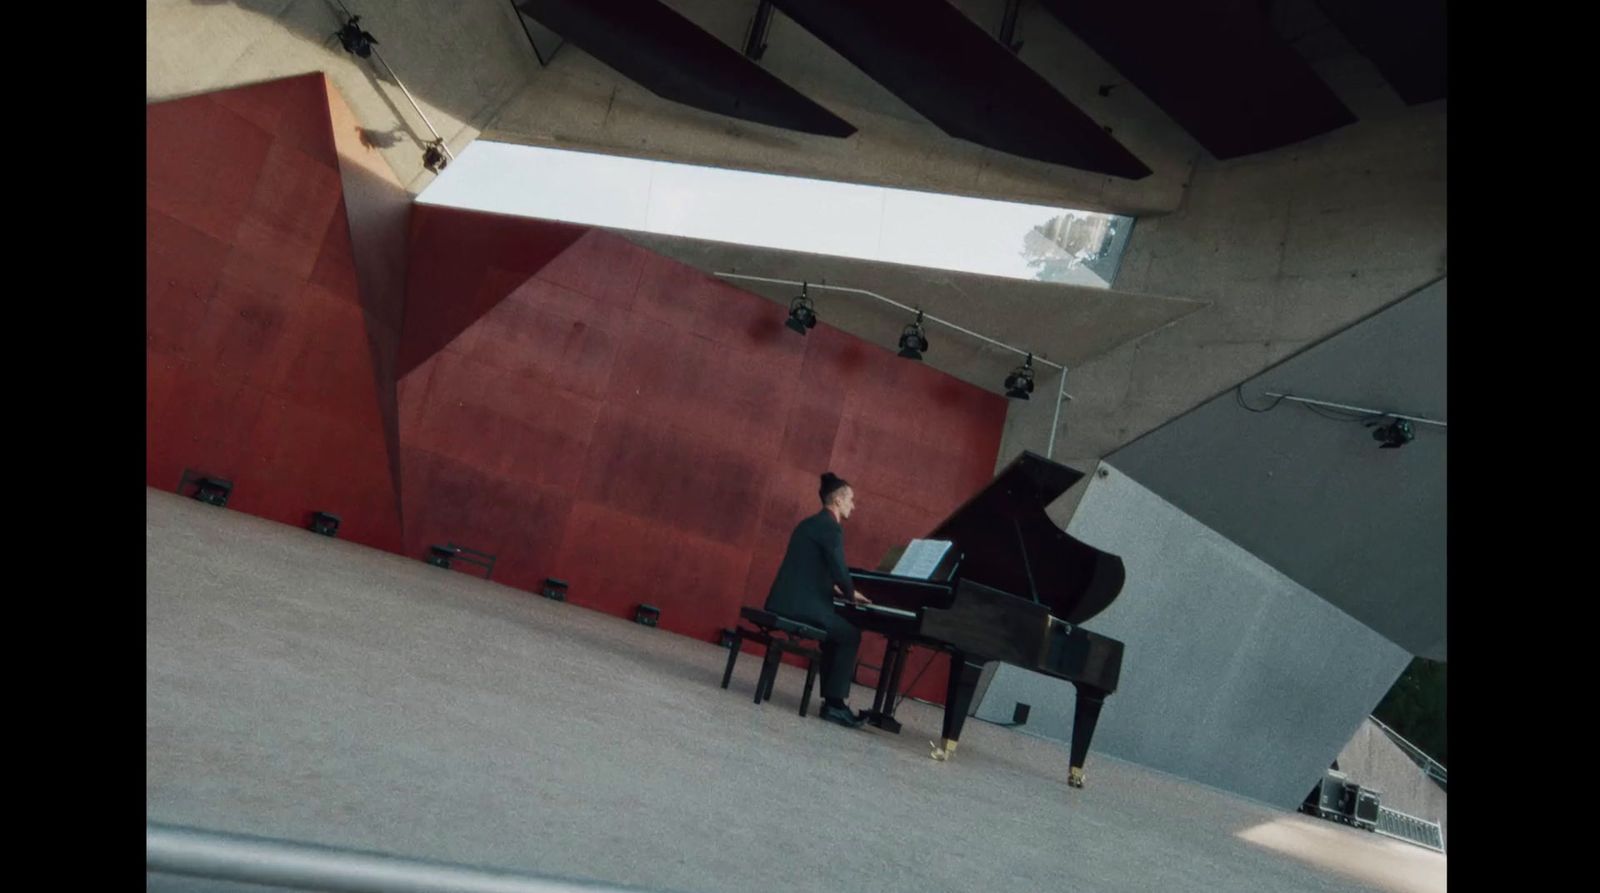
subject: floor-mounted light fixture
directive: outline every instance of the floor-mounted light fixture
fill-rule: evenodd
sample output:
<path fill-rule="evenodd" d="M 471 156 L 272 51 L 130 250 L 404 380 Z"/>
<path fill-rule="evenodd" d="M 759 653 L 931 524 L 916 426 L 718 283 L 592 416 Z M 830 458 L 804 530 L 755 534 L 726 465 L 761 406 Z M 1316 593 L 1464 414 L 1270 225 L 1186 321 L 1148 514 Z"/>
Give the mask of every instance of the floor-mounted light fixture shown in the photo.
<path fill-rule="evenodd" d="M 323 511 L 317 511 L 313 513 L 309 528 L 312 532 L 329 537 L 336 537 L 341 521 L 338 515 Z"/>

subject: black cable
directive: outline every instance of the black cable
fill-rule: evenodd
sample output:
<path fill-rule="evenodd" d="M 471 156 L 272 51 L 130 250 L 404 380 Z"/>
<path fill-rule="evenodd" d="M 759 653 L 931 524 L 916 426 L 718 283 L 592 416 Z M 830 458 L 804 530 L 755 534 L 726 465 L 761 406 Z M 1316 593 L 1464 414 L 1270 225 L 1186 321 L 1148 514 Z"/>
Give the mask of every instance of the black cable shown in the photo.
<path fill-rule="evenodd" d="M 1284 398 L 1284 396 L 1280 396 L 1275 399 L 1272 404 L 1262 409 L 1256 409 L 1245 403 L 1242 394 L 1243 385 L 1241 384 L 1234 390 L 1236 401 L 1240 407 L 1254 413 L 1262 413 L 1270 411 L 1278 406 Z"/>
<path fill-rule="evenodd" d="M 1330 411 L 1311 403 L 1302 403 L 1306 408 L 1319 416 L 1336 421 L 1362 422 L 1367 423 L 1390 417 L 1387 413 L 1361 413 L 1353 411 L 1335 409 Z M 1244 400 L 1242 394 L 1243 385 L 1239 385 L 1234 391 L 1236 403 L 1242 408 L 1253 413 L 1264 413 L 1276 408 L 1288 395 L 1281 395 L 1275 398 L 1271 404 L 1264 408 L 1259 409 L 1249 406 Z"/>

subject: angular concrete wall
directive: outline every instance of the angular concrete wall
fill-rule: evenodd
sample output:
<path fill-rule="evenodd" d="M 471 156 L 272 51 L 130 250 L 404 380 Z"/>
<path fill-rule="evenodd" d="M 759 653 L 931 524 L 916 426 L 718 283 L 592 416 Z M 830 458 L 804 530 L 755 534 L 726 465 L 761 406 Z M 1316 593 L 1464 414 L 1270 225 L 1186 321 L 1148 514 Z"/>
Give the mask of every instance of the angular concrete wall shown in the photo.
<path fill-rule="evenodd" d="M 1123 557 L 1129 578 L 1118 601 L 1084 626 L 1126 643 L 1120 688 L 1105 704 L 1086 769 L 1092 778 L 1094 752 L 1108 754 L 1292 810 L 1407 665 L 1410 655 L 1113 469 L 1100 466 L 1067 529 L 1074 537 Z M 1070 683 L 1010 667 L 995 670 L 976 715 L 985 720 L 1007 723 L 1019 701 L 1033 707 L 1025 732 L 1066 741 L 1070 737 L 1075 691 Z"/>
<path fill-rule="evenodd" d="M 1445 112 L 1438 102 L 1354 125 L 1301 145 L 1227 162 L 1199 161 L 1182 206 L 1173 214 L 1138 219 L 1114 284 L 1116 291 L 1178 296 L 1206 302 L 1206 308 L 1071 369 L 1067 389 L 1075 398 L 1063 411 L 1057 431 L 1056 459 L 1081 468 L 1281 361 L 1400 300 L 1447 272 Z M 1048 440 L 1053 408 L 1038 400 L 1012 409 L 1000 462 Z M 999 305 L 987 311 L 1003 318 L 1011 309 Z"/>
<path fill-rule="evenodd" d="M 1374 722 L 1369 719 L 1361 724 L 1355 735 L 1337 755 L 1338 768 L 1360 785 L 1379 790 L 1381 805 L 1416 817 L 1439 823 L 1448 846 L 1448 793 L 1425 774 L 1421 768 Z"/>
<path fill-rule="evenodd" d="M 1109 456 L 1109 462 L 1191 516 L 1417 656 L 1446 659 L 1446 542 L 1448 429 L 1417 423 L 1414 441 L 1399 450 L 1380 449 L 1360 413 L 1338 411 L 1266 397 L 1278 393 L 1434 419 L 1447 419 L 1446 349 L 1447 283 L 1443 279 L 1207 402 Z"/>

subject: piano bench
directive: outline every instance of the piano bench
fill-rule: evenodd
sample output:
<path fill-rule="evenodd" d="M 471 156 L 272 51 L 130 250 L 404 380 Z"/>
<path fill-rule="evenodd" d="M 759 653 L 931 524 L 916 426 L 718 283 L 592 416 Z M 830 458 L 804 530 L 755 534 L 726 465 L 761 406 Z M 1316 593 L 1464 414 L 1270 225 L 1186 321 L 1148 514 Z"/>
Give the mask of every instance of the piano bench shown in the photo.
<path fill-rule="evenodd" d="M 745 641 L 759 642 L 766 648 L 761 672 L 756 686 L 754 702 L 758 704 L 770 699 L 779 663 L 783 654 L 790 652 L 807 660 L 807 674 L 799 709 L 799 716 L 806 716 L 821 657 L 820 644 L 826 641 L 827 634 L 824 630 L 756 608 L 743 607 L 740 616 L 755 628 L 741 626 L 734 629 L 721 687 L 728 688 L 736 661 Z"/>

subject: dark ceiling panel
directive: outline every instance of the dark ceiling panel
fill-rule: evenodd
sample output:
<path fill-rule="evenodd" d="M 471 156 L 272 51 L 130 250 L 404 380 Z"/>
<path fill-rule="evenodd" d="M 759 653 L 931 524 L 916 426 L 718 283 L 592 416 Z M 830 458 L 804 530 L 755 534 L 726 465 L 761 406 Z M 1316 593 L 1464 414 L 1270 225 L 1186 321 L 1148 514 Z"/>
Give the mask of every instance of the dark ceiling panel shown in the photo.
<path fill-rule="evenodd" d="M 727 116 L 803 132 L 836 137 L 849 137 L 856 128 L 812 101 L 684 17 L 655 0 L 519 0 L 517 8 L 610 67 L 665 99 Z"/>
<path fill-rule="evenodd" d="M 1317 0 L 1319 6 L 1358 51 L 1372 61 L 1407 104 L 1418 104 L 1447 97 L 1446 54 L 1446 13 L 1444 0 Z"/>
<path fill-rule="evenodd" d="M 1044 6 L 1219 159 L 1233 158 L 1295 143 L 1356 121 L 1354 116 L 1297 52 L 1272 31 L 1261 0 L 1117 0 L 1113 2 L 1082 2 L 1078 0 L 1042 0 Z"/>
<path fill-rule="evenodd" d="M 1152 171 L 978 25 L 944 0 L 773 0 L 776 7 L 951 136 L 1019 156 L 1130 179 L 1145 177 Z"/>

